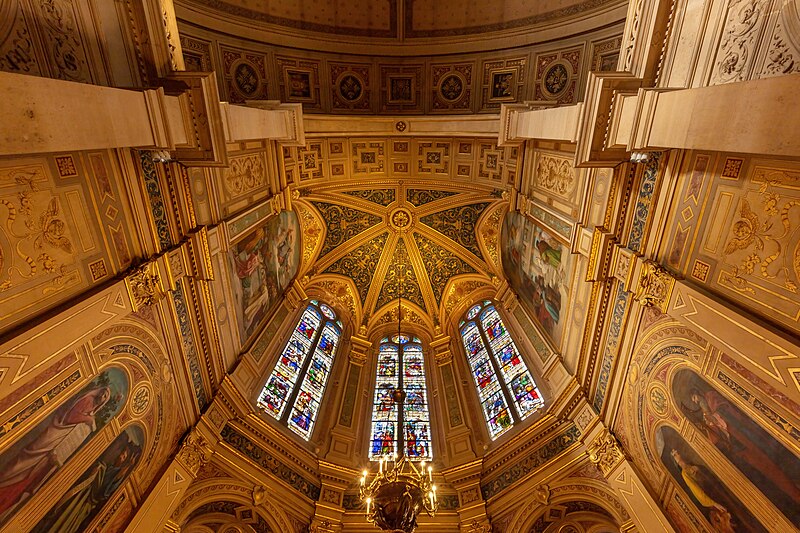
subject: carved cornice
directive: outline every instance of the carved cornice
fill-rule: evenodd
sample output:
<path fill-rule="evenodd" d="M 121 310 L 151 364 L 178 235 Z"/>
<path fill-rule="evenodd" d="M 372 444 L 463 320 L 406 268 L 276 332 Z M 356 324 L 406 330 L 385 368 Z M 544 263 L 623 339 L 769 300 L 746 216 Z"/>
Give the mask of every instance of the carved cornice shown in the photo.
<path fill-rule="evenodd" d="M 588 453 L 590 461 L 599 467 L 605 476 L 608 476 L 615 468 L 619 464 L 625 460 L 625 454 L 620 444 L 614 436 L 608 429 L 604 429 L 588 446 Z"/>

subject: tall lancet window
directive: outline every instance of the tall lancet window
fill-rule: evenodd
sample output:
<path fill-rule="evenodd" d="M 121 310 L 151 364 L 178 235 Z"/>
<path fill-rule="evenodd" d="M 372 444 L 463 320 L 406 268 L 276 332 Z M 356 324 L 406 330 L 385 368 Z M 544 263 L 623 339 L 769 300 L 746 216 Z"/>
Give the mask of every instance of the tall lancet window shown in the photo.
<path fill-rule="evenodd" d="M 432 453 L 430 438 L 431 432 L 423 352 L 420 339 L 403 334 L 397 334 L 389 338 L 384 338 L 379 345 L 379 349 L 372 421 L 372 426 L 369 457 L 375 461 L 382 456 L 400 452 L 401 446 L 404 454 L 411 460 L 430 460 Z M 398 407 L 394 394 L 402 389 L 406 395 L 402 411 Z M 403 427 L 402 440 L 399 430 Z"/>
<path fill-rule="evenodd" d="M 494 305 L 489 300 L 472 307 L 461 322 L 460 331 L 468 360 L 490 435 L 494 439 L 510 429 L 514 423 L 524 419 L 542 407 L 544 403 L 536 384 Z"/>
<path fill-rule="evenodd" d="M 333 310 L 325 304 L 312 300 L 300 318 L 261 393 L 258 400 L 258 406 L 278 420 L 287 424 L 290 429 L 308 441 L 311 436 L 341 335 L 342 327 Z"/>

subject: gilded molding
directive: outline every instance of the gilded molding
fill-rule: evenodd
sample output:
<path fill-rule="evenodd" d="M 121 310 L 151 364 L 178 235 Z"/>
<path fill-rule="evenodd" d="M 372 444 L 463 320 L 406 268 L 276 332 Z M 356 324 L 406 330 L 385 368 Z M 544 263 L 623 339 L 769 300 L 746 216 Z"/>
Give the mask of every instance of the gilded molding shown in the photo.
<path fill-rule="evenodd" d="M 671 274 L 655 262 L 649 261 L 645 261 L 642 266 L 634 295 L 634 299 L 638 301 L 644 306 L 658 308 L 662 313 L 666 313 L 667 307 L 677 279 Z"/>
<path fill-rule="evenodd" d="M 588 453 L 590 461 L 599 467 L 606 477 L 613 471 L 616 466 L 625 460 L 625 454 L 620 444 L 614 436 L 608 429 L 604 429 L 588 446 Z"/>

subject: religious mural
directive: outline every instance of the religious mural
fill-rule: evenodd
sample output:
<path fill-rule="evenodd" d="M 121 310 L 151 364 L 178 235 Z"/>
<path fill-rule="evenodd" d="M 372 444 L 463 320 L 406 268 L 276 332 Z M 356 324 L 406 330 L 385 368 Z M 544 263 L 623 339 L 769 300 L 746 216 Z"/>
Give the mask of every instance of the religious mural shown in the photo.
<path fill-rule="evenodd" d="M 767 531 L 747 510 L 740 500 L 733 495 L 727 485 L 721 481 L 718 473 L 714 472 L 674 428 L 667 426 L 663 426 L 656 431 L 656 445 L 661 461 L 666 469 L 718 533 L 763 532 Z"/>
<path fill-rule="evenodd" d="M 555 343 L 560 346 L 565 321 L 562 315 L 566 309 L 571 271 L 571 257 L 566 246 L 531 220 L 518 213 L 508 213 L 503 224 L 501 242 L 503 270 L 511 285 L 525 306 L 531 310 L 531 315 Z"/>
<path fill-rule="evenodd" d="M 748 480 L 759 488 L 796 526 L 800 527 L 800 460 L 761 427 L 690 369 L 682 369 L 675 374 L 672 385 L 675 400 L 683 414 L 729 460 L 740 469 Z"/>
<path fill-rule="evenodd" d="M 55 506 L 33 529 L 32 533 L 43 533 L 57 531 L 61 533 L 75 533 L 86 531 L 89 524 L 136 467 L 141 457 L 144 444 L 144 432 L 139 426 L 132 426 L 125 429 L 105 450 L 101 455 L 65 493 Z"/>
<path fill-rule="evenodd" d="M 111 367 L 101 373 L 79 392 L 60 406 L 0 456 L 0 525 L 6 522 L 74 455 L 99 431 L 122 410 L 127 398 L 129 387 L 127 375 L 122 369 Z"/>
<path fill-rule="evenodd" d="M 236 302 L 236 310 L 239 321 L 241 341 L 246 342 L 277 302 L 278 297 L 286 288 L 297 273 L 300 258 L 299 223 L 296 215 L 288 210 L 270 219 L 232 247 L 230 253 L 231 268 L 235 277 L 231 285 Z"/>

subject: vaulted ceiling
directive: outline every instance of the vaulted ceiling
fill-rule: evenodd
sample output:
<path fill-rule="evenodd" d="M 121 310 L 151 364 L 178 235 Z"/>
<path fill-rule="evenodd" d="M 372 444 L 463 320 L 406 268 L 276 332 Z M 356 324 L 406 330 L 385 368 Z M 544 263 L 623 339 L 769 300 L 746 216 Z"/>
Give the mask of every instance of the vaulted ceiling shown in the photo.
<path fill-rule="evenodd" d="M 327 281 L 329 291 L 334 283 L 344 283 L 349 293 L 353 312 L 365 325 L 374 323 L 382 317 L 396 312 L 399 295 L 403 298 L 403 306 L 420 315 L 424 324 L 436 324 L 442 319 L 448 294 L 460 283 L 466 282 L 472 288 L 489 283 L 499 267 L 497 254 L 500 224 L 506 203 L 497 189 L 448 185 L 438 180 L 407 179 L 390 183 L 384 180 L 370 184 L 337 184 L 302 189 L 296 203 L 303 226 L 307 281 L 309 285 Z"/>

